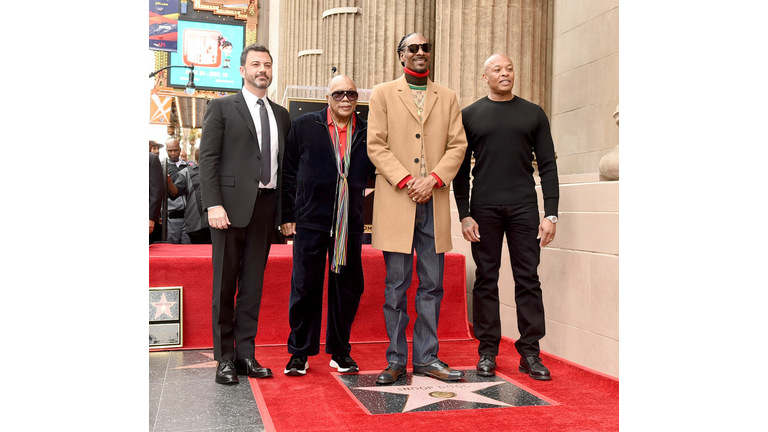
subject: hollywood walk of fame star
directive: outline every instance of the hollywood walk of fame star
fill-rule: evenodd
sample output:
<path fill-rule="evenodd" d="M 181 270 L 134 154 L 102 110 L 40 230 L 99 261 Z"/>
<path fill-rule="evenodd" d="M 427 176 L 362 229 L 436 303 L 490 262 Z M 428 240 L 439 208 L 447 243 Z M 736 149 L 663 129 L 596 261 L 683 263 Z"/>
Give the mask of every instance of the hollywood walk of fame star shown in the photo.
<path fill-rule="evenodd" d="M 213 360 L 208 362 L 199 363 L 173 368 L 174 369 L 185 369 L 206 368 L 214 368 L 218 366 L 218 361 Z M 212 353 L 199 353 L 211 359 L 214 358 Z"/>
<path fill-rule="evenodd" d="M 507 407 L 512 407 L 512 405 L 475 393 L 475 391 L 498 385 L 504 384 L 504 382 L 478 382 L 474 383 L 466 382 L 445 382 L 432 378 L 413 375 L 411 385 L 404 386 L 388 387 L 377 386 L 373 387 L 355 387 L 354 390 L 363 390 L 396 394 L 403 394 L 408 396 L 407 402 L 401 412 L 406 412 L 446 400 L 456 400 L 477 403 L 481 403 Z"/>
<path fill-rule="evenodd" d="M 172 318 L 173 318 L 170 311 L 172 306 L 177 302 L 171 302 L 167 301 L 166 297 L 163 291 L 161 299 L 159 302 L 155 302 L 149 303 L 156 308 L 156 313 L 154 318 L 156 319 L 160 317 L 165 314 Z"/>

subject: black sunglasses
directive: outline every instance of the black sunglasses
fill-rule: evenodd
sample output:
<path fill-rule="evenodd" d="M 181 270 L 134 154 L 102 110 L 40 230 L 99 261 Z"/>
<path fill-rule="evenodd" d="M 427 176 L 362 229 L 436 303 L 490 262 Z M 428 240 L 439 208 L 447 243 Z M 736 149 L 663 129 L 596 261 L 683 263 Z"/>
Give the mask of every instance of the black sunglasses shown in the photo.
<path fill-rule="evenodd" d="M 430 45 L 429 43 L 426 43 L 422 44 L 410 44 L 406 46 L 410 52 L 414 54 L 418 53 L 420 47 L 422 49 L 424 53 L 429 53 L 430 51 Z"/>
<path fill-rule="evenodd" d="M 333 91 L 335 92 L 331 93 L 332 98 L 336 101 L 343 101 L 345 94 L 349 101 L 353 101 L 357 100 L 358 96 L 358 95 L 357 91 Z"/>

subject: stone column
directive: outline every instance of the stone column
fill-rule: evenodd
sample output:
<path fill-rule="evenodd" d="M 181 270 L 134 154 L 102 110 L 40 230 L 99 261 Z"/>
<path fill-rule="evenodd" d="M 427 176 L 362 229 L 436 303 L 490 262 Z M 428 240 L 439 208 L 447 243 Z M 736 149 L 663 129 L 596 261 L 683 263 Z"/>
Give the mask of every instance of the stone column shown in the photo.
<path fill-rule="evenodd" d="M 331 77 L 333 67 L 337 67 L 337 74 L 349 75 L 358 86 L 362 73 L 358 70 L 359 62 L 355 62 L 356 57 L 361 54 L 360 49 L 365 44 L 362 37 L 363 27 L 362 0 L 325 0 L 322 16 L 322 31 L 324 35 L 321 76 L 323 80 L 315 85 L 325 86 Z"/>
<path fill-rule="evenodd" d="M 375 84 L 395 79 L 402 74 L 402 68 L 396 52 L 397 46 L 401 38 L 407 34 L 414 32 L 424 35 L 431 43 L 435 42 L 436 23 L 435 18 L 435 8 L 436 0 L 363 0 L 362 12 L 363 16 L 363 25 L 361 30 L 355 34 L 362 49 L 356 52 L 355 63 L 355 70 L 360 71 L 355 79 L 359 88 L 371 89 Z M 432 57 L 431 76 L 434 80 L 435 53 Z"/>
<path fill-rule="evenodd" d="M 548 12 L 549 0 L 489 0 L 480 2 L 471 0 L 436 0 L 436 36 L 434 41 L 436 46 L 433 56 L 435 81 L 456 91 L 462 108 L 487 95 L 487 87 L 482 79 L 483 65 L 486 59 L 498 51 L 509 56 L 515 67 L 514 94 L 540 105 L 547 111 L 549 107 L 547 79 L 550 74 L 547 59 L 547 47 L 551 37 L 551 26 Z"/>
<path fill-rule="evenodd" d="M 323 6 L 324 0 L 283 0 L 280 5 L 281 9 L 280 61 L 280 82 L 278 87 L 277 102 L 281 101 L 287 85 L 298 85 L 307 86 L 326 85 L 328 76 L 323 71 L 322 55 L 323 39 L 324 34 L 321 30 Z M 323 84 L 317 84 L 324 80 Z"/>
<path fill-rule="evenodd" d="M 282 0 L 281 5 L 280 70 L 279 96 L 281 100 L 287 85 L 314 86 L 325 86 L 331 77 L 331 68 L 335 66 L 338 72 L 352 77 L 359 89 L 370 89 L 376 84 L 398 78 L 403 72 L 396 53 L 397 44 L 403 36 L 412 32 L 419 32 L 434 44 L 435 36 L 435 0 Z M 433 66 L 436 57 L 433 53 Z"/>

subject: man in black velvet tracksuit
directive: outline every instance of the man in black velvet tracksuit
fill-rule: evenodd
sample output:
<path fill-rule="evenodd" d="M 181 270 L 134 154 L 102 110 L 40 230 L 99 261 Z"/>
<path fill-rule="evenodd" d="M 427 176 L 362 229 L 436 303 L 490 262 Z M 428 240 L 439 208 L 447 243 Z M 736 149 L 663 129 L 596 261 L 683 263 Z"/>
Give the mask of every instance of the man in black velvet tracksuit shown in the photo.
<path fill-rule="evenodd" d="M 293 267 L 289 308 L 289 319 L 291 330 L 287 345 L 292 356 L 284 371 L 285 375 L 304 376 L 309 368 L 307 357 L 319 354 L 324 274 L 328 255 L 328 303 L 326 345 L 325 352 L 331 355 L 330 366 L 343 373 L 358 373 L 358 366 L 350 356 L 350 332 L 364 288 L 364 282 L 361 253 L 364 224 L 364 193 L 368 178 L 373 176 L 374 168 L 367 155 L 366 132 L 367 122 L 355 113 L 357 94 L 355 83 L 348 77 L 339 74 L 330 81 L 327 95 L 328 107 L 297 117 L 287 138 L 283 175 L 281 232 L 285 235 L 293 235 Z"/>

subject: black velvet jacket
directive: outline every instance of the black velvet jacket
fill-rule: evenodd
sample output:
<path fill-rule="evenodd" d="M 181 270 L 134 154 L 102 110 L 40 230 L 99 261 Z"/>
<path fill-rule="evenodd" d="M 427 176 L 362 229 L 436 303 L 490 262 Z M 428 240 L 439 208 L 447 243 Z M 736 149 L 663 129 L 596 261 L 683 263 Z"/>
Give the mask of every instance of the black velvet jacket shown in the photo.
<path fill-rule="evenodd" d="M 337 196 L 337 179 L 339 175 L 336 166 L 336 156 L 327 121 L 327 106 L 321 110 L 305 114 L 295 119 L 287 139 L 284 159 L 281 213 L 281 224 L 293 222 L 297 222 L 297 228 L 311 229 L 331 232 L 335 223 Z M 350 168 L 348 176 L 349 196 L 349 233 L 360 234 L 364 232 L 364 194 L 368 178 L 374 178 L 374 167 L 367 155 L 367 122 L 356 114 L 350 158 Z"/>

